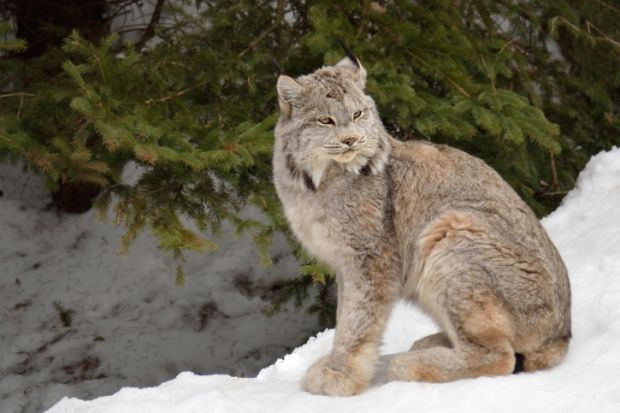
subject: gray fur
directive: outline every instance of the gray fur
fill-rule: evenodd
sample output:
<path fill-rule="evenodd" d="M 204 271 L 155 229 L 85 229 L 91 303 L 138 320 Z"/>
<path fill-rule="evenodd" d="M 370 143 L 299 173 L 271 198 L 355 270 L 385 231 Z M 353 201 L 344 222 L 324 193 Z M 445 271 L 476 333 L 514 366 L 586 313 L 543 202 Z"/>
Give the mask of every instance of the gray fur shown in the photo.
<path fill-rule="evenodd" d="M 512 373 L 515 365 L 515 353 L 523 353 L 525 371 L 549 367 L 562 361 L 571 336 L 569 280 L 562 259 L 532 212 L 499 175 L 480 160 L 450 147 L 422 142 L 399 142 L 386 134 L 372 98 L 364 93 L 366 73 L 360 63 L 346 58 L 338 64 L 295 79 L 282 75 L 277 82 L 281 116 L 277 126 L 273 163 L 274 183 L 292 229 L 307 250 L 336 271 L 338 290 L 337 322 L 334 346 L 330 354 L 318 360 L 306 373 L 302 385 L 308 392 L 341 396 L 358 394 L 367 387 L 374 372 L 378 347 L 387 318 L 395 302 L 402 298 L 419 304 L 439 325 L 443 333 L 418 341 L 411 351 L 394 356 L 387 373 L 392 380 L 448 381 L 461 378 Z"/>

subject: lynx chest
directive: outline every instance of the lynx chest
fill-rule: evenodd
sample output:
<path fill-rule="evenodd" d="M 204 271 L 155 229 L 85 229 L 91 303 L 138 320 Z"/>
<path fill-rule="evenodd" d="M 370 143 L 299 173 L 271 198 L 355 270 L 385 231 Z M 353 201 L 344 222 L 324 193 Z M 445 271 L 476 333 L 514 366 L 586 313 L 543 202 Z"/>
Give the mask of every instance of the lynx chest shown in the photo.
<path fill-rule="evenodd" d="M 317 197 L 316 194 L 291 194 L 282 198 L 285 213 L 293 231 L 306 250 L 335 269 L 341 266 L 344 262 L 353 252 L 350 243 L 349 229 L 344 228 L 347 224 L 343 221 L 343 217 L 330 204 L 326 204 L 321 197 Z"/>
<path fill-rule="evenodd" d="M 331 179 L 321 188 L 315 191 L 280 191 L 280 196 L 287 217 L 292 229 L 306 250 L 336 270 L 349 266 L 353 257 L 366 254 L 370 251 L 376 251 L 379 245 L 386 238 L 385 217 L 385 205 L 387 201 L 387 194 L 378 178 L 353 176 L 345 179 Z"/>

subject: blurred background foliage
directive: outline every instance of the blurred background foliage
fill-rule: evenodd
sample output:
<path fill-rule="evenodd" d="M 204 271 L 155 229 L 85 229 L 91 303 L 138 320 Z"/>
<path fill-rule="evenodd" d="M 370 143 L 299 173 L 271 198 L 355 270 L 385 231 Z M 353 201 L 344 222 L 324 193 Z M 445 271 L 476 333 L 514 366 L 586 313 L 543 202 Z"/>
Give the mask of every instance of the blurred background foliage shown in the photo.
<path fill-rule="evenodd" d="M 223 219 L 234 223 L 238 231 L 251 231 L 267 266 L 270 260 L 267 249 L 274 231 L 288 232 L 271 183 L 270 154 L 277 115 L 275 85 L 278 74 L 300 75 L 339 60 L 344 54 L 339 42 L 347 43 L 369 71 L 368 93 L 375 98 L 387 129 L 399 139 L 422 139 L 453 145 L 484 159 L 512 185 L 540 217 L 556 208 L 591 155 L 620 143 L 620 4 L 614 0 L 537 0 L 351 1 L 303 0 L 213 1 L 63 0 L 59 2 L 0 0 L 0 161 L 18 162 L 44 177 L 56 207 L 67 212 L 84 212 L 96 204 L 103 212 L 111 208 L 116 221 L 126 227 L 125 249 L 142 229 L 151 229 L 164 247 L 180 257 L 185 249 L 208 250 L 217 246 L 199 230 L 210 229 L 216 234 Z M 298 297 L 312 279 L 327 289 L 326 269 L 313 263 L 288 236 L 304 267 L 302 280 L 283 289 Z M 114 25 L 120 16 L 144 9 L 151 12 L 144 25 Z M 138 164 L 144 172 L 135 183 L 122 182 L 122 170 L 130 161 Z M 266 220 L 248 218 L 241 209 L 250 204 L 265 212 Z"/>

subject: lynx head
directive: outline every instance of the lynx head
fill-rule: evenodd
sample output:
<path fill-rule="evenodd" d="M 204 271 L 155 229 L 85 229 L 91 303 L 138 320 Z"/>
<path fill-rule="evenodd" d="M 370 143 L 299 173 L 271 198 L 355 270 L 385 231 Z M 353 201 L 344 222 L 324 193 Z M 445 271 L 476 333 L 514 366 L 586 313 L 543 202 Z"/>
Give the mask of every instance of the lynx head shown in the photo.
<path fill-rule="evenodd" d="M 331 167 L 337 167 L 348 173 L 361 174 L 376 174 L 383 170 L 389 154 L 389 143 L 372 98 L 364 93 L 366 78 L 366 71 L 357 59 L 346 57 L 334 66 L 323 67 L 311 74 L 294 79 L 287 76 L 279 76 L 277 87 L 281 115 L 276 131 L 276 149 L 284 152 L 287 168 L 311 189 L 318 188 L 325 172 Z"/>

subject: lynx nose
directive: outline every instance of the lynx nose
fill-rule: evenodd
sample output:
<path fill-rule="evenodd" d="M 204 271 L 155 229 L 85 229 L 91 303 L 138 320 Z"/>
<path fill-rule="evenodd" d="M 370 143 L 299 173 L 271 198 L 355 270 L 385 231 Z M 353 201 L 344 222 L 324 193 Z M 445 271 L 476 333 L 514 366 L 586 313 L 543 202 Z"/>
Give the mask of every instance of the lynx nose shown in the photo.
<path fill-rule="evenodd" d="M 343 138 L 342 137 L 341 142 L 344 144 L 348 146 L 351 146 L 356 143 L 359 139 L 357 136 L 347 136 Z"/>

